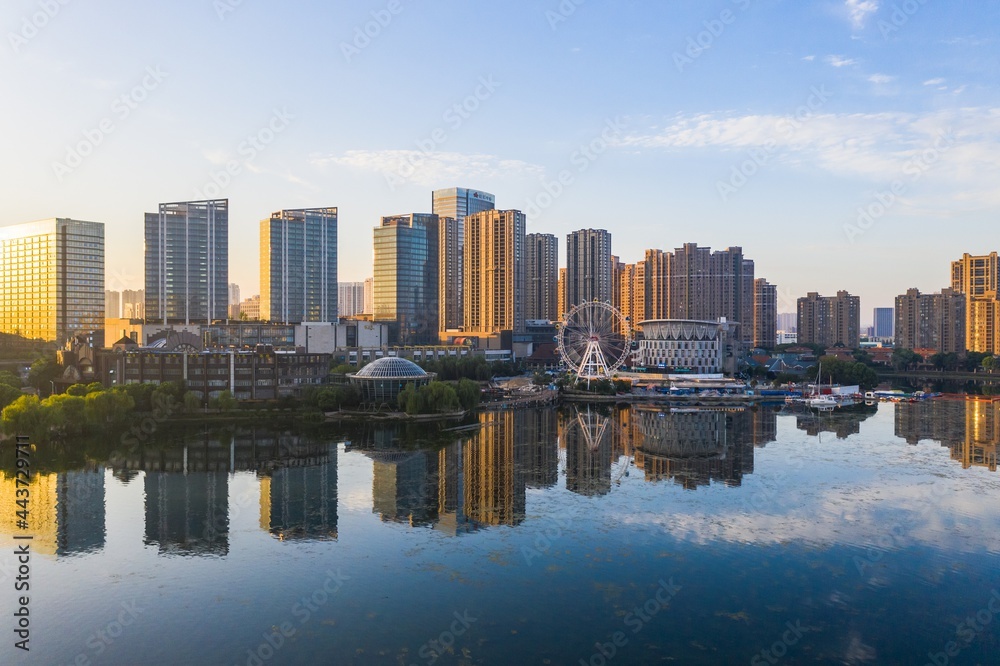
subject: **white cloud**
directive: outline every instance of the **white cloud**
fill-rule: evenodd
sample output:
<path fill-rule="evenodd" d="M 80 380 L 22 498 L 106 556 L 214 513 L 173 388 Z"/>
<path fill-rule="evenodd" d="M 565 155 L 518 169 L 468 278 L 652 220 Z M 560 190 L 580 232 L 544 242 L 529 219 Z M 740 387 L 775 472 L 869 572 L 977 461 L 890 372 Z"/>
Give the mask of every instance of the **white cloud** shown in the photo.
<path fill-rule="evenodd" d="M 830 55 L 825 58 L 826 62 L 832 66 L 838 68 L 847 66 L 851 66 L 859 64 L 858 60 L 837 55 Z"/>
<path fill-rule="evenodd" d="M 621 148 L 682 153 L 705 151 L 744 153 L 751 149 L 768 151 L 768 164 L 817 169 L 843 177 L 868 179 L 878 188 L 899 179 L 908 184 L 919 181 L 919 187 L 910 187 L 909 212 L 914 215 L 931 209 L 937 214 L 954 214 L 965 210 L 996 206 L 1000 200 L 995 184 L 1000 178 L 1000 108 L 964 108 L 919 114 L 899 112 L 836 114 L 821 111 L 786 116 L 770 114 L 753 115 L 713 114 L 679 115 L 669 118 L 664 125 L 626 135 L 616 145 Z M 921 173 L 914 179 L 915 167 Z"/>
<path fill-rule="evenodd" d="M 814 55 L 807 55 L 809 56 L 805 56 L 801 59 L 804 61 L 810 62 L 814 61 L 816 56 Z"/>
<path fill-rule="evenodd" d="M 923 82 L 923 85 L 928 86 L 938 86 L 946 82 L 944 78 L 933 78 Z"/>
<path fill-rule="evenodd" d="M 312 163 L 320 167 L 332 164 L 357 170 L 381 173 L 394 181 L 407 182 L 428 186 L 448 181 L 475 178 L 489 179 L 510 176 L 540 176 L 544 174 L 544 167 L 519 160 L 504 159 L 495 155 L 479 153 L 471 154 L 452 152 L 426 152 L 405 149 L 401 150 L 350 150 L 338 155 L 332 155 L 313 158 Z"/>
<path fill-rule="evenodd" d="M 859 29 L 863 28 L 869 16 L 878 11 L 879 5 L 878 0 L 846 0 L 845 5 L 852 24 L 855 29 Z"/>
<path fill-rule="evenodd" d="M 868 79 L 870 82 L 878 85 L 892 83 L 895 79 L 895 77 L 887 75 L 881 74 L 872 74 Z"/>

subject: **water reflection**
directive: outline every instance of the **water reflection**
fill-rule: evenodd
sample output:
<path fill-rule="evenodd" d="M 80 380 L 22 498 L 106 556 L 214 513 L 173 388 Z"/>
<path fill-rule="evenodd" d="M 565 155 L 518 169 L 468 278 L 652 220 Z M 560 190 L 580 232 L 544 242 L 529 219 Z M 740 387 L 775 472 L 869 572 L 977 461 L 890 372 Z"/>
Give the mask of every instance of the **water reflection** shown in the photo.
<path fill-rule="evenodd" d="M 717 483 L 736 488 L 755 470 L 755 451 L 778 438 L 778 417 L 794 418 L 795 428 L 817 438 L 829 431 L 842 438 L 858 433 L 875 408 L 832 414 L 797 413 L 786 416 L 780 407 L 736 408 L 571 407 L 481 413 L 468 429 L 449 432 L 434 426 L 368 424 L 337 435 L 253 428 L 185 436 L 182 442 L 162 442 L 104 455 L 112 476 L 125 484 L 141 477 L 144 494 L 142 542 L 164 555 L 225 557 L 230 551 L 230 521 L 236 506 L 259 506 L 259 530 L 278 540 L 336 540 L 338 531 L 338 437 L 350 438 L 345 450 L 361 452 L 372 461 L 371 511 L 383 521 L 426 527 L 454 537 L 498 526 L 516 527 L 526 520 L 527 489 L 553 490 L 562 485 L 574 494 L 597 498 L 612 494 L 630 472 L 641 470 L 644 482 L 670 482 L 690 491 Z M 34 474 L 30 488 L 33 506 L 31 525 L 37 553 L 60 556 L 101 551 L 106 540 L 105 465 L 89 463 L 78 469 Z M 894 405 L 895 434 L 910 444 L 929 439 L 942 443 L 961 466 L 997 470 L 997 444 L 1000 439 L 1000 402 L 977 400 L 938 400 L 926 403 Z M 0 474 L 0 502 L 13 507 L 16 501 L 12 461 L 6 456 Z M 252 474 L 256 481 L 253 498 L 232 498 L 234 473 Z M 0 514 L 0 536 L 6 545 L 19 532 L 13 510 Z M 102 459 L 99 454 L 84 452 L 86 457 Z"/>
<path fill-rule="evenodd" d="M 105 546 L 106 530 L 104 470 L 94 464 L 83 469 L 54 473 L 33 474 L 28 486 L 30 501 L 27 531 L 18 527 L 16 514 L 17 486 L 13 470 L 0 473 L 0 503 L 5 509 L 0 515 L 0 538 L 5 547 L 13 542 L 12 536 L 16 534 L 30 534 L 34 536 L 32 550 L 41 554 L 62 556 L 99 551 Z"/>
<path fill-rule="evenodd" d="M 910 444 L 916 444 L 921 440 L 935 440 L 950 449 L 952 459 L 961 463 L 963 468 L 984 467 L 992 471 L 997 471 L 997 445 L 1000 440 L 1000 401 L 972 399 L 965 400 L 939 399 L 926 403 L 896 403 L 895 408 L 895 434 Z"/>

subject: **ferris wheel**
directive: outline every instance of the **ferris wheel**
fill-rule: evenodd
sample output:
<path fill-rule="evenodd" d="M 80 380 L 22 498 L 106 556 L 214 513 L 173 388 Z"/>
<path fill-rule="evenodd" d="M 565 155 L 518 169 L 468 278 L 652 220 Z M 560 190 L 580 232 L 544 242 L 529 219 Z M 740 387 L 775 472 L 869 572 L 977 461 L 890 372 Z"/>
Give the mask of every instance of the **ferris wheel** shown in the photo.
<path fill-rule="evenodd" d="M 626 361 L 631 351 L 631 328 L 629 320 L 616 308 L 607 302 L 591 301 L 576 306 L 566 315 L 558 336 L 558 349 L 563 362 L 581 378 L 592 379 L 610 378 Z"/>

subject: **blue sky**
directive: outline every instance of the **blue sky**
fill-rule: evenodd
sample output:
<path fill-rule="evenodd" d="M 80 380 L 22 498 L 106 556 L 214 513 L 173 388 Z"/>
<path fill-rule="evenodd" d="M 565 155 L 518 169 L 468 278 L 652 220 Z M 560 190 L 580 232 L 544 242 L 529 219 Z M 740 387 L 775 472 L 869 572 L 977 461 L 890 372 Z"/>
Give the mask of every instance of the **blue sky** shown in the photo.
<path fill-rule="evenodd" d="M 778 285 L 781 311 L 791 311 L 800 294 L 847 289 L 862 296 L 863 321 L 910 286 L 932 291 L 948 285 L 949 262 L 963 254 L 1000 250 L 996 223 L 1000 197 L 1000 100 L 998 96 L 1000 1 L 752 0 L 617 2 L 538 0 L 492 3 L 373 1 L 347 3 L 190 0 L 161 3 L 67 0 L 7 0 L 0 11 L 0 77 L 6 94 L 0 117 L 6 131 L 0 156 L 0 225 L 62 215 L 107 223 L 108 289 L 142 287 L 142 215 L 162 202 L 216 196 L 230 198 L 230 276 L 248 296 L 258 290 L 258 221 L 283 207 L 339 206 L 341 281 L 370 276 L 372 229 L 383 214 L 429 211 L 431 189 L 463 185 L 495 193 L 499 207 L 527 210 L 529 232 L 565 233 L 590 226 L 611 229 L 615 254 L 634 262 L 647 247 L 670 249 L 689 241 L 720 248 L 740 244 L 762 275 Z"/>

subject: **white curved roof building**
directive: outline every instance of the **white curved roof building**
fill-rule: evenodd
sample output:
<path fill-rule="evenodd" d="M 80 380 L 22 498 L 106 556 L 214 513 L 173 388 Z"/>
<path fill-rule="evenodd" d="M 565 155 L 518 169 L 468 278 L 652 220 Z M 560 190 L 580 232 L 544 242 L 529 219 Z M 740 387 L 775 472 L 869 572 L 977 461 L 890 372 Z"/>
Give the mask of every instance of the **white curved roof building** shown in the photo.
<path fill-rule="evenodd" d="M 662 370 L 669 373 L 713 374 L 721 372 L 733 372 L 729 366 L 735 367 L 735 363 L 729 363 L 730 358 L 735 360 L 734 337 L 738 324 L 724 320 L 715 321 L 683 320 L 646 320 L 638 324 L 643 336 L 639 341 L 634 361 L 638 366 Z"/>

